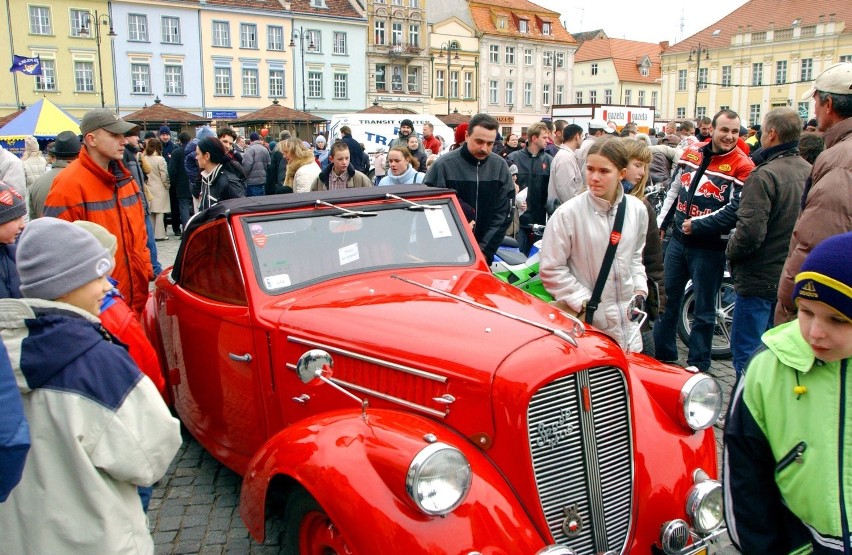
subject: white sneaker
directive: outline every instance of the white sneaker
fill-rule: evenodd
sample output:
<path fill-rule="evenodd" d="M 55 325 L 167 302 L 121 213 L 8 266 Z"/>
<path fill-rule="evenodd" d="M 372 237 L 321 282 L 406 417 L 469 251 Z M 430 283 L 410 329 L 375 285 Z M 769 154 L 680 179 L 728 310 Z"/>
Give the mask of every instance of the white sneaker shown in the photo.
<path fill-rule="evenodd" d="M 698 373 L 701 371 L 695 366 L 691 366 L 693 365 L 683 368 L 687 371 L 693 373 Z"/>

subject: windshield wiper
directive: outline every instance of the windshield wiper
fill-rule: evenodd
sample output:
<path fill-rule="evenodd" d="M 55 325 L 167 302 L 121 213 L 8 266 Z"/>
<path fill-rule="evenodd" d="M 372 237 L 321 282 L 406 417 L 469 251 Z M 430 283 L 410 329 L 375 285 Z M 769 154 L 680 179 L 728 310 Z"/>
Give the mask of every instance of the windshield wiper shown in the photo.
<path fill-rule="evenodd" d="M 408 210 L 440 210 L 440 206 L 436 205 L 430 205 L 420 204 L 390 193 L 386 193 L 386 198 L 389 198 L 404 202 L 408 204 Z"/>
<path fill-rule="evenodd" d="M 338 217 L 346 218 L 369 217 L 377 216 L 377 212 L 355 211 L 349 210 L 340 206 L 335 205 L 321 200 L 316 200 L 315 206 L 325 206 L 338 209 L 344 213 Z"/>

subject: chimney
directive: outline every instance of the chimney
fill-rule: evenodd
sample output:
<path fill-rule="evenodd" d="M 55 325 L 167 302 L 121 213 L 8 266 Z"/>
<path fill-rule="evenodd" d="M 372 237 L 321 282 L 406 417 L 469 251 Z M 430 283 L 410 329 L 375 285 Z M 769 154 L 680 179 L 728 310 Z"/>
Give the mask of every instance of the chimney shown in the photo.
<path fill-rule="evenodd" d="M 660 40 L 659 45 L 663 51 L 667 50 L 669 47 L 669 41 L 661 41 Z"/>

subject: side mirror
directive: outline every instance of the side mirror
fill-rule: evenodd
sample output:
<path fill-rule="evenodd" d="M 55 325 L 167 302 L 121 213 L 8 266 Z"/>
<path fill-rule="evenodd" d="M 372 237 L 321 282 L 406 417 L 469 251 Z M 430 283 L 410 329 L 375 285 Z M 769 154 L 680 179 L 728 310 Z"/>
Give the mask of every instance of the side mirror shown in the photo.
<path fill-rule="evenodd" d="M 315 379 L 323 378 L 323 369 L 326 367 L 333 368 L 333 360 L 330 354 L 325 351 L 318 349 L 314 349 L 304 353 L 299 359 L 296 366 L 296 371 L 301 381 L 306 385 Z"/>

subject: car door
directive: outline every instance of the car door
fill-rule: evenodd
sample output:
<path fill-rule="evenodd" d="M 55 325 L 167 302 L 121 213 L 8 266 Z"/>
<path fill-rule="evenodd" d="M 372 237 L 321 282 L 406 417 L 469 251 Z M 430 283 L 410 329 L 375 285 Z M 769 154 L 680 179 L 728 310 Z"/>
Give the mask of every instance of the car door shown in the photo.
<path fill-rule="evenodd" d="M 230 454 L 250 458 L 265 439 L 266 429 L 257 367 L 258 361 L 251 317 L 244 286 L 227 221 L 222 219 L 196 230 L 188 240 L 182 261 L 180 283 L 173 290 L 169 312 L 173 314 L 178 327 L 178 377 L 172 381 L 176 409 L 187 427 L 214 455 L 224 458 Z"/>

